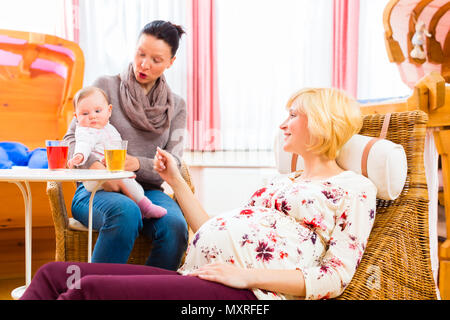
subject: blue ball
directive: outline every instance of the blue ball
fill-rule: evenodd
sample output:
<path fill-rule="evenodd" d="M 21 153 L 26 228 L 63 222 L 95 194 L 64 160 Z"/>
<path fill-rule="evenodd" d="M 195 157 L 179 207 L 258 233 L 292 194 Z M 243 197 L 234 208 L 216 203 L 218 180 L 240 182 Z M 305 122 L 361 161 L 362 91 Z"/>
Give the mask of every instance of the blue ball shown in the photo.
<path fill-rule="evenodd" d="M 14 163 L 9 160 L 8 154 L 1 146 L 0 148 L 0 169 L 10 169 Z"/>
<path fill-rule="evenodd" d="M 48 168 L 48 164 L 47 153 L 45 148 L 38 148 L 29 153 L 28 167 L 30 168 L 43 169 Z"/>
<path fill-rule="evenodd" d="M 28 162 L 29 154 L 28 156 L 29 150 L 26 146 L 21 143 L 17 142 L 0 142 L 0 147 L 1 147 L 5 150 L 8 155 L 9 160 L 14 164 L 12 165 L 22 166 L 26 166 Z"/>

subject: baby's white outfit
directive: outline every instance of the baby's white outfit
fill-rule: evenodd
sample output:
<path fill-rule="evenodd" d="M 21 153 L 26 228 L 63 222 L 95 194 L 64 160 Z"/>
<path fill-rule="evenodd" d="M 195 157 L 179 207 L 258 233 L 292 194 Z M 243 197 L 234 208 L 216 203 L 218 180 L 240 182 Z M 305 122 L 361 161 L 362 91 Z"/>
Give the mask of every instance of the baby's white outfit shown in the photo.
<path fill-rule="evenodd" d="M 100 161 L 104 156 L 104 143 L 108 141 L 113 141 L 122 140 L 121 136 L 115 127 L 109 123 L 104 128 L 100 129 L 87 127 L 77 126 L 75 132 L 75 139 L 76 143 L 73 155 L 79 153 L 83 155 L 83 161 L 78 165 L 83 165 L 86 161 L 91 153 L 95 154 Z M 134 179 L 123 179 L 122 181 L 136 202 L 138 202 L 145 197 L 144 191 L 141 185 Z M 98 182 L 94 181 L 86 181 L 82 183 L 88 191 L 92 192 Z"/>

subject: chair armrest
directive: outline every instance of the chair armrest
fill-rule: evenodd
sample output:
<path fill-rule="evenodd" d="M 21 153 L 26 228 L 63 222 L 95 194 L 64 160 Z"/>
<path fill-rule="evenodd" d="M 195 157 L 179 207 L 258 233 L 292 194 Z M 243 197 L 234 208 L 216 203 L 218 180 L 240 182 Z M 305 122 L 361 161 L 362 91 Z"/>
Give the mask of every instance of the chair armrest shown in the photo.
<path fill-rule="evenodd" d="M 50 181 L 47 184 L 47 188 L 46 190 L 49 200 L 56 233 L 61 233 L 69 226 L 69 221 L 66 207 L 62 190 L 61 183 Z"/>
<path fill-rule="evenodd" d="M 195 194 L 195 188 L 192 182 L 192 180 L 190 174 L 188 165 L 182 160 L 181 161 L 181 166 L 180 171 L 182 176 L 190 188 L 193 194 L 194 192 Z"/>

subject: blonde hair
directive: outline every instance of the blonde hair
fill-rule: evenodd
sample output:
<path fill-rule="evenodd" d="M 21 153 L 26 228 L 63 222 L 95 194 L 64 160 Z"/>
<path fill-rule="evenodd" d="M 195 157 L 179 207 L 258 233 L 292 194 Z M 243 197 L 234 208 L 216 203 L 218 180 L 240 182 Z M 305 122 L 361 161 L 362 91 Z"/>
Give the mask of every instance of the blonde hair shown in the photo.
<path fill-rule="evenodd" d="M 329 159 L 334 159 L 338 156 L 340 148 L 355 134 L 359 132 L 362 126 L 362 117 L 358 103 L 351 97 L 341 90 L 330 88 L 307 88 L 294 93 L 289 100 L 287 104 L 287 109 L 293 108 L 307 116 L 308 124 L 308 129 L 311 136 L 311 143 L 307 146 L 308 150 L 320 155 L 324 155 Z"/>
<path fill-rule="evenodd" d="M 97 92 L 101 93 L 104 97 L 108 105 L 109 103 L 108 97 L 104 90 L 94 86 L 88 86 L 79 90 L 75 95 L 73 99 L 74 110 L 75 109 L 76 111 L 77 106 L 80 101 L 96 92 Z"/>

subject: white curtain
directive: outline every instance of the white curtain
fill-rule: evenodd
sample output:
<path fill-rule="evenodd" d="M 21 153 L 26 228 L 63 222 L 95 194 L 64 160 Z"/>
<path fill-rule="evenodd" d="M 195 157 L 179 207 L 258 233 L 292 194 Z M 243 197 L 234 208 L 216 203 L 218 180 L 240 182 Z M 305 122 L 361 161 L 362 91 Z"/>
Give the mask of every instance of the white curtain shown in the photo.
<path fill-rule="evenodd" d="M 398 68 L 396 64 L 389 61 L 384 40 L 383 12 L 389 0 L 360 0 L 359 38 L 358 67 L 358 99 L 377 99 L 392 98 L 408 96 L 411 94 L 411 90 L 407 85 L 402 82 Z"/>
<path fill-rule="evenodd" d="M 187 64 L 186 47 L 189 34 L 187 23 L 188 2 L 183 0 L 80 0 L 80 45 L 85 55 L 85 70 L 84 85 L 90 85 L 98 77 L 104 75 L 114 75 L 120 73 L 132 60 L 135 47 L 140 30 L 149 22 L 156 20 L 166 20 L 184 27 L 187 34 L 182 37 L 177 54 L 177 58 L 173 66 L 164 73 L 172 90 L 186 100 L 187 88 Z"/>
<path fill-rule="evenodd" d="M 217 40 L 219 96 L 221 115 L 221 125 L 223 150 L 271 150 L 274 139 L 275 131 L 287 115 L 285 106 L 291 94 L 306 86 L 331 86 L 331 43 L 332 31 L 329 24 L 332 19 L 332 0 L 244 0 L 217 0 Z"/>
<path fill-rule="evenodd" d="M 16 0 L 12 1 L 6 0 L 0 0 L 0 29 L 5 29 L 41 33 L 53 35 L 69 40 L 73 41 L 72 10 L 72 0 Z"/>

